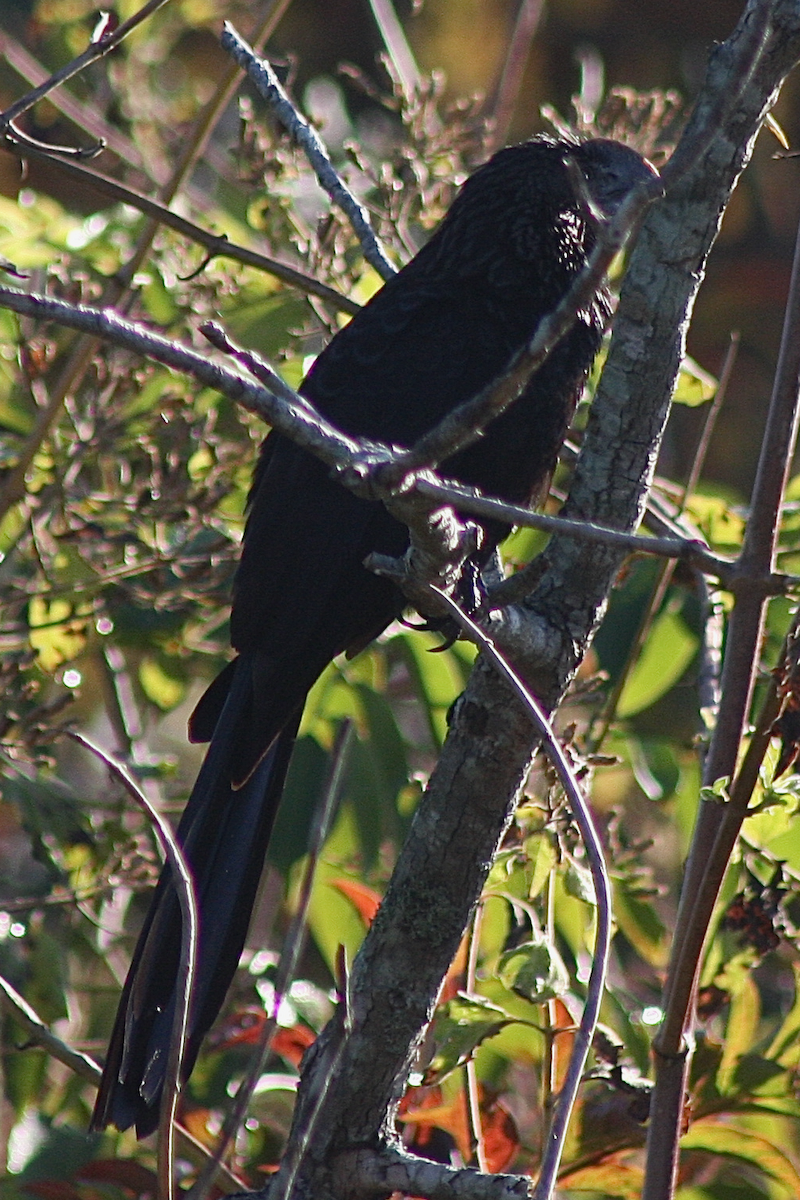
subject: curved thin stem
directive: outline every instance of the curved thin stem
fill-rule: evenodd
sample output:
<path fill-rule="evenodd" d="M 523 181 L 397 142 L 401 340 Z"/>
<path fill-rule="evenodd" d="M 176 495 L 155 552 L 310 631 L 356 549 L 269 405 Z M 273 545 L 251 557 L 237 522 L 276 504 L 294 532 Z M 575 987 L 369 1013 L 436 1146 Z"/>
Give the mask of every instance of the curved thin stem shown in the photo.
<path fill-rule="evenodd" d="M 603 995 L 611 937 L 611 888 L 601 844 L 585 799 L 566 755 L 544 710 L 488 636 L 454 601 L 436 588 L 430 587 L 430 591 L 506 680 L 528 713 L 563 787 L 582 838 L 594 885 L 597 910 L 597 926 L 593 959 L 587 990 L 587 997 L 562 1088 L 558 1098 L 544 1151 L 540 1176 L 533 1194 L 533 1200 L 550 1200 L 555 1186 L 566 1133 L 599 1015 Z"/>

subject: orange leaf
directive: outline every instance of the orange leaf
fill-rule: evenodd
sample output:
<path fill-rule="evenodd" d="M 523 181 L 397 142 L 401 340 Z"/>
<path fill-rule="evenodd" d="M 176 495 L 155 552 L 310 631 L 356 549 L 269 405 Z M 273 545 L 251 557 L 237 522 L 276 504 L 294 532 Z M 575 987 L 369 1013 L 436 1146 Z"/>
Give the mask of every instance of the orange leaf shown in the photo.
<path fill-rule="evenodd" d="M 235 1011 L 228 1020 L 218 1028 L 210 1042 L 216 1050 L 226 1050 L 238 1045 L 256 1045 L 260 1041 L 266 1020 L 266 1015 L 263 1009 L 253 1006 L 248 1006 Z M 298 1066 L 304 1052 L 315 1040 L 316 1034 L 306 1026 L 299 1024 L 289 1027 L 278 1026 L 271 1040 L 271 1048 L 294 1066 Z"/>
<path fill-rule="evenodd" d="M 398 1115 L 404 1124 L 415 1126 L 414 1144 L 422 1150 L 433 1129 L 439 1129 L 450 1135 L 464 1163 L 470 1161 L 472 1151 L 465 1090 L 460 1088 L 452 1101 L 444 1102 L 439 1086 L 413 1088 L 407 1093 Z"/>
<path fill-rule="evenodd" d="M 237 1009 L 221 1022 L 208 1039 L 209 1046 L 219 1050 L 226 1050 L 237 1045 L 254 1045 L 259 1042 L 266 1018 L 264 1010 L 257 1006 L 251 1005 Z"/>
<path fill-rule="evenodd" d="M 498 1098 L 490 1099 L 488 1095 L 481 1099 L 480 1107 L 481 1121 L 481 1130 L 486 1164 L 490 1173 L 498 1173 L 507 1169 L 519 1151 L 520 1143 L 516 1122 L 507 1107 Z"/>
<path fill-rule="evenodd" d="M 561 999 L 555 999 L 553 1003 L 555 1007 L 555 1027 L 558 1032 L 554 1041 L 554 1052 L 556 1063 L 556 1072 L 555 1087 L 558 1092 L 563 1085 L 573 1046 L 576 1028 L 574 1019 Z"/>
<path fill-rule="evenodd" d="M 299 1067 L 301 1060 L 306 1049 L 313 1044 L 316 1039 L 316 1034 L 306 1026 L 296 1024 L 290 1027 L 278 1027 L 271 1041 L 271 1048 L 294 1066 Z"/>
<path fill-rule="evenodd" d="M 367 927 L 372 923 L 381 901 L 381 897 L 375 890 L 355 881 L 343 878 L 329 881 L 330 885 L 335 888 L 350 901 Z"/>
<path fill-rule="evenodd" d="M 180 1122 L 197 1141 L 208 1147 L 212 1145 L 216 1138 L 208 1128 L 211 1111 L 208 1107 L 199 1107 L 193 1108 L 183 1107 L 180 1112 Z"/>

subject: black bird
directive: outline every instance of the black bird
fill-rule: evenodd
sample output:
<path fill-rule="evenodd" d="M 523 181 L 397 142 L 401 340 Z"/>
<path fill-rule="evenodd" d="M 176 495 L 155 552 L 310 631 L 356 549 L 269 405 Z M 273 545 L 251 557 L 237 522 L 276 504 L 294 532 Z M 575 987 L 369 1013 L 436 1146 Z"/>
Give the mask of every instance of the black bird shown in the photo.
<path fill-rule="evenodd" d="M 234 590 L 230 633 L 237 656 L 207 689 L 190 720 L 190 738 L 212 742 L 177 831 L 194 875 L 200 918 L 199 956 L 185 1067 L 190 1074 L 203 1037 L 217 1016 L 239 960 L 305 696 L 326 665 L 341 652 L 357 652 L 401 614 L 405 600 L 394 584 L 367 571 L 362 562 L 372 552 L 400 556 L 408 546 L 408 531 L 378 503 L 360 499 L 334 481 L 320 460 L 274 432 L 264 441 L 249 500 L 249 512 Z M 634 185 L 654 172 L 633 150 L 607 139 L 573 143 L 539 137 L 500 151 L 467 180 L 439 228 L 414 259 L 384 286 L 317 358 L 300 391 L 345 433 L 407 446 L 503 371 L 584 266 L 596 236 L 592 218 L 574 189 L 566 158 L 578 167 L 597 206 L 611 214 Z M 119 1007 L 92 1122 L 93 1129 L 136 1126 L 140 1138 L 156 1129 L 172 1024 L 181 921 L 170 873 L 164 870 L 141 932 Z M 608 293 L 602 290 L 529 383 L 518 401 L 490 426 L 482 440 L 442 464 L 443 473 L 514 503 L 535 502 L 545 486 L 610 313 Z M 484 563 L 508 528 L 487 522 L 478 559 Z"/>

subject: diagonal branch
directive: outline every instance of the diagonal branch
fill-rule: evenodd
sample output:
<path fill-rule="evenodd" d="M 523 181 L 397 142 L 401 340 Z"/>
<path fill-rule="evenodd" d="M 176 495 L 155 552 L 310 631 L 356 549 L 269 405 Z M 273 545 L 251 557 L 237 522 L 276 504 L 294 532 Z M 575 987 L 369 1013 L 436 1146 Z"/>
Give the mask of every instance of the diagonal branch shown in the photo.
<path fill-rule="evenodd" d="M 142 810 L 152 824 L 165 859 L 171 870 L 181 913 L 180 959 L 176 984 L 176 999 L 158 1130 L 158 1172 L 161 1196 L 166 1200 L 175 1200 L 174 1126 L 188 1031 L 189 1012 L 197 958 L 198 916 L 191 873 L 171 827 L 147 798 L 124 768 L 104 751 L 76 731 L 66 731 L 68 736 L 100 760 Z"/>
<path fill-rule="evenodd" d="M 593 881 L 597 911 L 597 925 L 593 958 L 587 989 L 587 996 L 579 1027 L 574 1037 L 568 1066 L 561 1090 L 556 1101 L 555 1113 L 548 1134 L 539 1178 L 532 1200 L 548 1200 L 555 1186 L 568 1126 L 599 1017 L 604 990 L 612 930 L 611 887 L 601 844 L 587 804 L 570 763 L 541 704 L 512 668 L 491 639 L 452 599 L 438 591 L 438 599 L 462 630 L 477 646 L 521 702 L 562 785 L 583 842 Z"/>
<path fill-rule="evenodd" d="M 11 105 L 0 116 L 0 130 L 4 131 L 10 128 L 13 122 L 59 86 L 84 70 L 89 65 L 112 50 L 139 25 L 167 2 L 167 0 L 147 0 L 143 7 L 115 29 L 110 29 L 108 22 L 100 21 L 100 33 L 80 55 Z"/>
<path fill-rule="evenodd" d="M 175 212 L 165 205 L 109 177 L 69 159 L 45 152 L 35 146 L 21 144 L 14 134 L 6 134 L 6 145 L 13 152 L 23 157 L 36 157 L 46 161 L 71 178 L 95 188 L 100 192 L 139 211 L 160 225 L 165 226 L 208 250 L 208 259 L 216 257 L 227 258 L 267 273 L 308 294 L 317 296 L 333 306 L 337 310 L 353 314 L 359 311 L 360 305 L 319 281 L 289 265 L 229 241 L 226 235 L 214 234 Z"/>
<path fill-rule="evenodd" d="M 56 322 L 103 339 L 189 375 L 246 408 L 334 468 L 342 484 L 357 492 L 388 503 L 399 519 L 426 531 L 431 514 L 444 506 L 515 525 L 566 534 L 627 553 L 651 554 L 686 561 L 735 589 L 735 564 L 712 553 L 702 539 L 643 536 L 587 521 L 539 513 L 480 493 L 425 471 L 408 478 L 400 471 L 398 484 L 392 476 L 398 448 L 354 439 L 339 433 L 312 405 L 248 352 L 240 349 L 212 322 L 201 329 L 214 345 L 232 355 L 262 380 L 263 387 L 192 350 L 110 310 L 99 310 L 20 290 L 0 287 L 0 305 L 22 314 Z M 784 594 L 798 584 L 794 577 L 769 572 L 760 578 L 763 589 L 771 594 Z M 518 582 L 515 577 L 500 585 L 491 598 L 493 605 L 508 604 L 519 598 Z M 442 453 L 446 458 L 450 452 L 442 443 Z"/>
<path fill-rule="evenodd" d="M 611 222 L 600 226 L 597 241 L 586 267 L 579 275 L 555 310 L 540 322 L 529 344 L 516 355 L 502 375 L 486 386 L 477 396 L 456 408 L 409 450 L 398 455 L 386 472 L 398 485 L 409 472 L 435 466 L 449 456 L 461 451 L 478 440 L 489 423 L 504 412 L 520 395 L 526 384 L 572 327 L 579 312 L 591 304 L 603 282 L 610 266 L 648 205 L 662 189 L 656 178 L 652 183 L 638 185 L 625 200 Z"/>
<path fill-rule="evenodd" d="M 345 214 L 361 244 L 367 260 L 384 280 L 395 274 L 396 269 L 389 260 L 371 224 L 366 210 L 342 180 L 333 167 L 329 155 L 318 134 L 292 103 L 267 60 L 258 58 L 250 46 L 243 40 L 230 23 L 226 22 L 221 40 L 222 46 L 246 72 L 263 98 L 297 144 L 302 149 L 315 172 L 320 183 L 334 204 Z"/>

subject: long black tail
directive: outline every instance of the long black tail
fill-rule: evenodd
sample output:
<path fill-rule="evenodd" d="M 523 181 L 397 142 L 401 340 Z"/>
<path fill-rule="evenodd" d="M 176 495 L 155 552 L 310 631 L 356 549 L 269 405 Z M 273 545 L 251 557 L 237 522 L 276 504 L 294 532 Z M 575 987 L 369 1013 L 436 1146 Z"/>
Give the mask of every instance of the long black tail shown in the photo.
<path fill-rule="evenodd" d="M 192 872 L 199 913 L 199 944 L 183 1076 L 189 1077 L 202 1040 L 218 1014 L 240 958 L 303 705 L 293 713 L 261 763 L 243 787 L 233 791 L 229 781 L 236 773 L 232 757 L 237 726 L 252 699 L 247 670 L 236 670 L 210 746 L 176 833 Z M 135 1123 L 139 1138 L 156 1130 L 173 1022 L 181 932 L 181 915 L 169 868 L 164 868 L 135 950 L 117 1014 L 90 1128 L 99 1131 L 111 1123 L 123 1131 Z"/>

